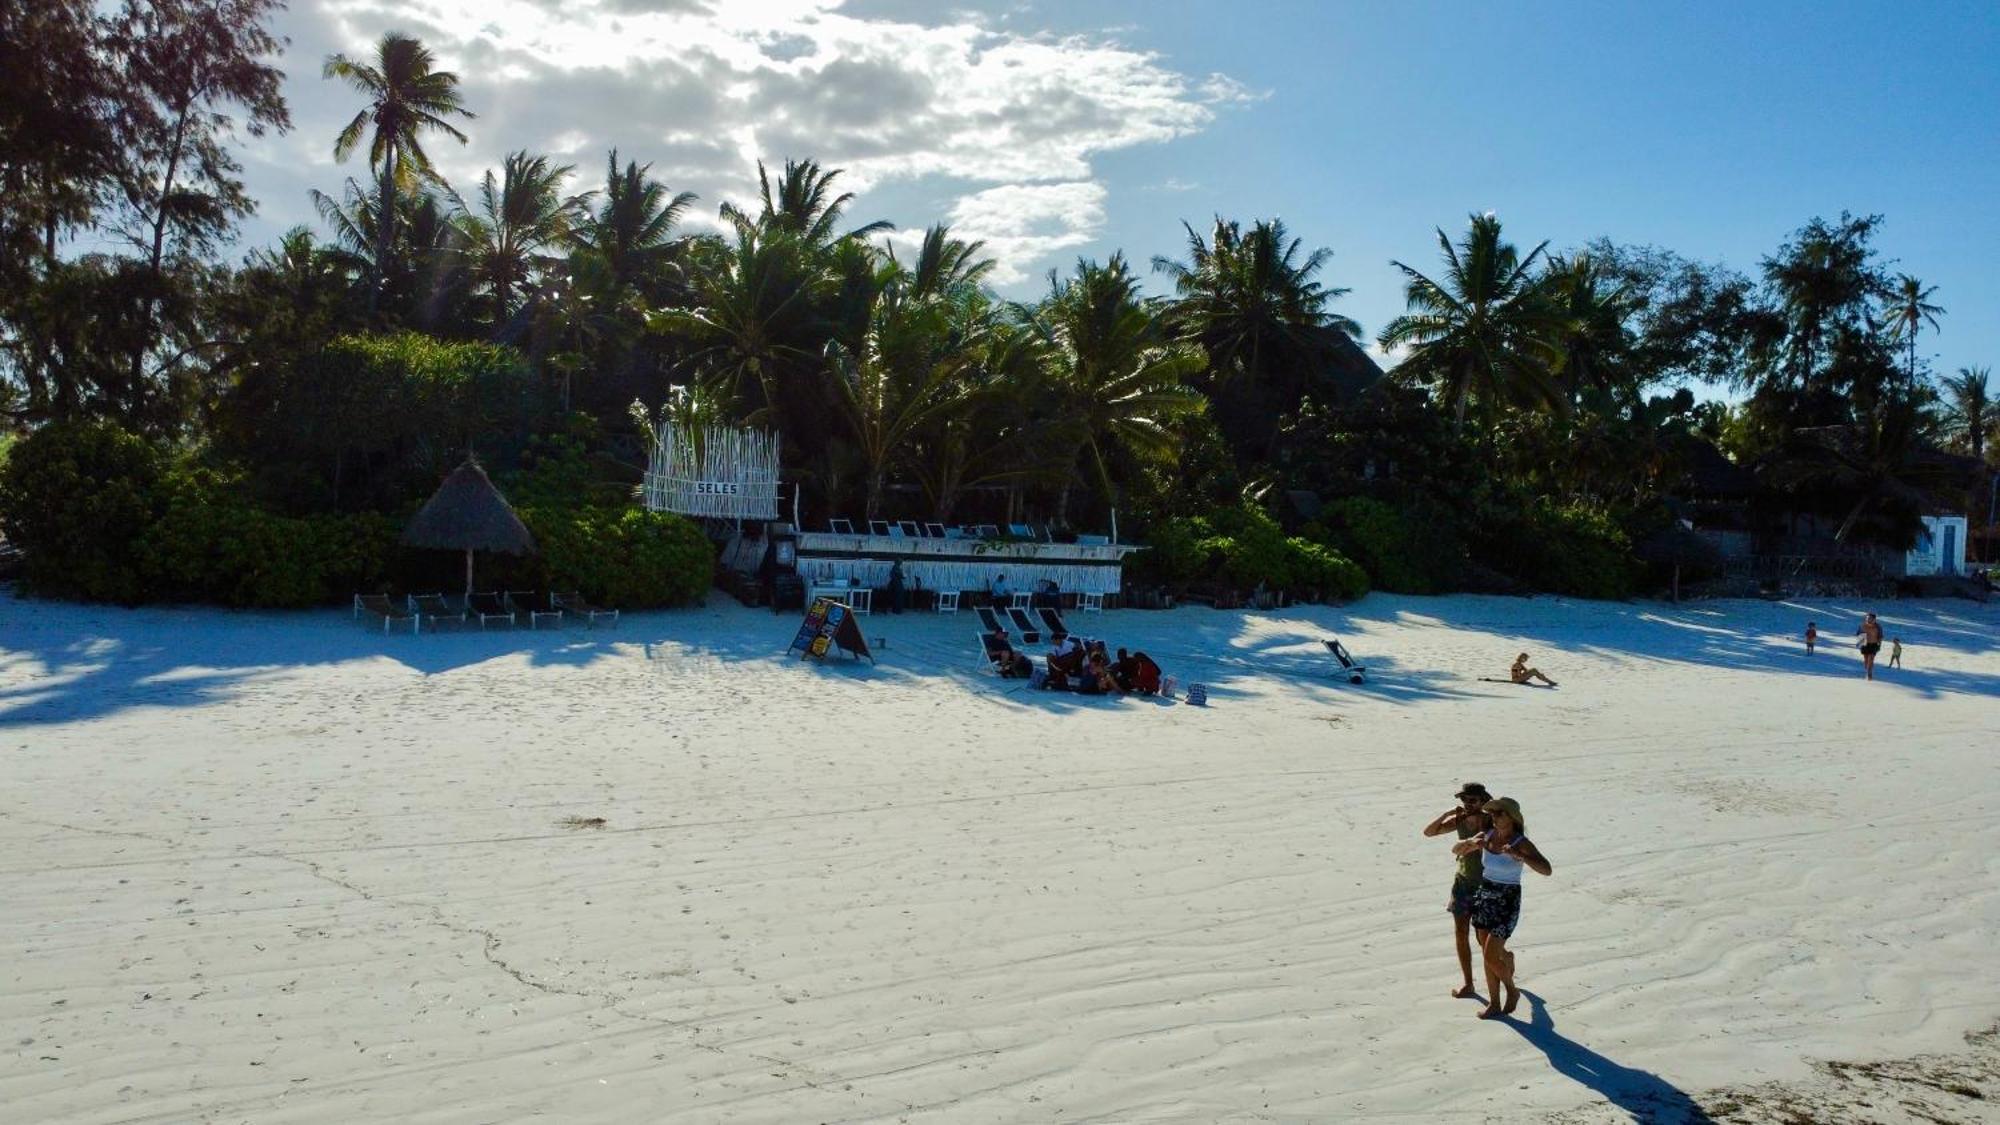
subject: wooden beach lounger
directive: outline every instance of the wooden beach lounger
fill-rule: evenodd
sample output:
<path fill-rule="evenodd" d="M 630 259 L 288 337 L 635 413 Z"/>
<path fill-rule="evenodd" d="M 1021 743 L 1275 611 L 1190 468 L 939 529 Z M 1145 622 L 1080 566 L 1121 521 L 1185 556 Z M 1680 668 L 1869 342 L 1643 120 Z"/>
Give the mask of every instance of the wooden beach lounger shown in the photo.
<path fill-rule="evenodd" d="M 531 591 L 507 591 L 503 597 L 506 608 L 518 615 L 527 616 L 531 629 L 537 629 L 544 620 L 560 628 L 564 612 L 558 607 L 553 606 L 547 599 Z"/>
<path fill-rule="evenodd" d="M 379 621 L 385 634 L 407 622 L 414 634 L 418 619 L 414 613 L 396 607 L 387 595 L 378 594 L 368 595 L 356 594 L 354 600 L 354 615 L 358 620 L 364 612 Z"/>
<path fill-rule="evenodd" d="M 578 592 L 551 593 L 551 603 L 554 607 L 583 618 L 589 627 L 594 627 L 599 618 L 603 618 L 614 625 L 618 620 L 619 610 L 594 606 L 583 598 Z"/>
<path fill-rule="evenodd" d="M 485 629 L 489 621 L 504 621 L 511 626 L 518 623 L 517 614 L 507 607 L 501 594 L 494 592 L 485 592 L 468 595 L 467 608 L 470 614 L 477 616 L 481 628 Z"/>
<path fill-rule="evenodd" d="M 411 595 L 408 599 L 409 610 L 417 617 L 415 628 L 419 631 L 426 626 L 435 630 L 447 624 L 463 624 L 468 614 L 464 608 L 453 606 L 445 596 L 441 594 Z"/>
<path fill-rule="evenodd" d="M 1070 634 L 1057 609 L 1045 606 L 1039 609 L 1039 615 L 1047 627 L 1050 638 L 1053 643 L 1059 643 Z"/>
<path fill-rule="evenodd" d="M 1024 609 L 1009 607 L 1008 614 L 1023 643 L 1030 644 L 1040 643 L 1041 633 Z"/>
<path fill-rule="evenodd" d="M 1359 684 L 1365 681 L 1366 667 L 1355 661 L 1337 639 L 1325 639 L 1323 643 L 1345 672 L 1351 683 Z"/>
<path fill-rule="evenodd" d="M 1001 634 L 1008 630 L 992 606 L 979 606 L 975 608 L 982 625 L 988 634 Z"/>
<path fill-rule="evenodd" d="M 983 669 L 998 674 L 1002 669 L 1002 661 L 1013 651 L 1007 641 L 992 632 L 976 633 L 983 653 Z"/>

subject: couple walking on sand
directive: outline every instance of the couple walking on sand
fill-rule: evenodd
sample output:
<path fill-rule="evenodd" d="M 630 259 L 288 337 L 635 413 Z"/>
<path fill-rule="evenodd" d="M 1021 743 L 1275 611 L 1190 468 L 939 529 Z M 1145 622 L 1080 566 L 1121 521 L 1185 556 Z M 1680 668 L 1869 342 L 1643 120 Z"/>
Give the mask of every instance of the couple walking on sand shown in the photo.
<path fill-rule="evenodd" d="M 1477 998 L 1472 972 L 1471 936 L 1475 934 L 1483 957 L 1487 1004 L 1478 1017 L 1487 1020 L 1515 1011 L 1521 993 L 1515 983 L 1515 954 L 1506 947 L 1521 917 L 1521 876 L 1524 869 L 1548 876 L 1553 868 L 1526 835 L 1521 805 L 1511 797 L 1493 798 L 1482 784 L 1468 781 L 1455 795 L 1460 805 L 1436 816 L 1423 830 L 1427 838 L 1455 830 L 1458 840 L 1452 850 L 1459 860 L 1447 908 L 1452 915 L 1463 984 L 1451 994 L 1458 998 Z"/>

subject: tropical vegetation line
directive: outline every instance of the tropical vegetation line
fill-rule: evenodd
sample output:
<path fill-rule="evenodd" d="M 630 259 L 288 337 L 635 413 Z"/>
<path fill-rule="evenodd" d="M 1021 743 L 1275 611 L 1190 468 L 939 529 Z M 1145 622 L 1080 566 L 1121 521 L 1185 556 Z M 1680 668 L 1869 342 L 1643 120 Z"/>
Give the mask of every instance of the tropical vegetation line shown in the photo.
<path fill-rule="evenodd" d="M 1513 588 L 1618 597 L 1715 564 L 1681 521 L 1725 519 L 1762 536 L 1811 532 L 1846 543 L 1907 547 L 1927 505 L 1981 512 L 1992 453 L 1986 369 L 1931 373 L 1919 343 L 1944 313 L 1933 290 L 1874 251 L 1879 216 L 1809 220 L 1747 275 L 1662 250 L 1600 241 L 1563 251 L 1514 243 L 1492 214 L 1435 234 L 1435 253 L 1404 263 L 1406 310 L 1375 337 L 1395 363 L 1385 375 L 1364 352 L 1362 326 L 1339 313 L 1331 252 L 1307 248 L 1276 219 L 1187 224 L 1183 254 L 1138 268 L 1119 254 L 1051 274 L 1037 300 L 998 299 L 983 246 L 937 224 L 912 246 L 855 217 L 838 172 L 805 158 L 763 168 L 752 205 L 721 204 L 715 232 L 686 222 L 704 203 L 615 149 L 596 174 L 522 150 L 470 186 L 446 183 L 431 156 L 481 125 L 450 74 L 417 39 L 391 32 L 366 57 L 331 56 L 322 70 L 356 108 L 329 148 L 356 174 L 313 198 L 322 220 L 232 263 L 222 257 L 238 222 L 253 211 L 233 148 L 246 136 L 289 130 L 268 0 L 51 0 L 0 15 L 0 62 L 12 89 L 0 111 L 0 401 L 10 444 L 0 468 L 0 530 L 25 553 L 25 586 L 51 596 L 298 606 L 390 584 L 423 585 L 451 563 L 398 552 L 394 529 L 462 456 L 473 450 L 525 512 L 545 551 L 514 579 L 573 585 L 631 606 L 700 597 L 714 556 L 698 528 L 631 504 L 649 431 L 667 419 L 774 427 L 809 527 L 831 515 L 1103 527 L 1115 507 L 1125 535 L 1153 545 L 1134 559 L 1131 580 L 1200 591 L 1267 587 L 1307 597 Z"/>

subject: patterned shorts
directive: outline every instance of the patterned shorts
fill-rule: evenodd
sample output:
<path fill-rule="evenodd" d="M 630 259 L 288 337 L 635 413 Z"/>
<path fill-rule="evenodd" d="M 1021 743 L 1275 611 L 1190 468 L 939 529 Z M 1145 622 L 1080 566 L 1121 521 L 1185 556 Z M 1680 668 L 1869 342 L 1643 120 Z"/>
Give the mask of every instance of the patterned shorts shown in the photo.
<path fill-rule="evenodd" d="M 1511 937 L 1519 921 L 1521 896 L 1521 887 L 1517 884 L 1503 884 L 1482 880 L 1474 896 L 1472 907 L 1472 925 L 1478 930 L 1494 934 L 1504 939 Z"/>
<path fill-rule="evenodd" d="M 1482 881 L 1479 877 L 1456 876 L 1453 881 L 1447 908 L 1449 912 L 1455 916 L 1466 916 L 1471 914 L 1477 890 Z"/>

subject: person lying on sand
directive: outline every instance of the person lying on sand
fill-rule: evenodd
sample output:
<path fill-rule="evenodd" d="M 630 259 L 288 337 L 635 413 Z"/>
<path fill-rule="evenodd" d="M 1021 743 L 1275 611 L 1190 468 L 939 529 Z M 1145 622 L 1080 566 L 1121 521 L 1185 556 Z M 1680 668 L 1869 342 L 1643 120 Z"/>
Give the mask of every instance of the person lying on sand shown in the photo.
<path fill-rule="evenodd" d="M 1510 670 L 1510 680 L 1516 684 L 1527 684 L 1536 679 L 1551 687 L 1557 686 L 1556 682 L 1550 679 L 1539 670 L 1528 665 L 1529 653 L 1523 652 L 1518 655 Z"/>
<path fill-rule="evenodd" d="M 1515 955 L 1505 947 L 1519 921 L 1521 905 L 1521 876 L 1524 868 L 1545 876 L 1552 875 L 1552 865 L 1525 835 L 1524 817 L 1517 801 L 1503 796 L 1482 806 L 1490 827 L 1479 835 L 1454 846 L 1455 855 L 1478 855 L 1482 864 L 1481 882 L 1472 902 L 1472 925 L 1482 948 L 1489 1004 L 1477 1015 L 1483 1020 L 1514 1012 L 1521 994 L 1515 983 Z"/>

